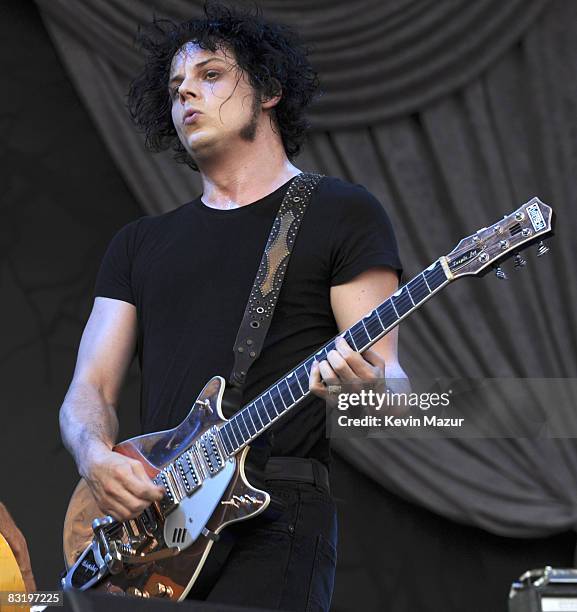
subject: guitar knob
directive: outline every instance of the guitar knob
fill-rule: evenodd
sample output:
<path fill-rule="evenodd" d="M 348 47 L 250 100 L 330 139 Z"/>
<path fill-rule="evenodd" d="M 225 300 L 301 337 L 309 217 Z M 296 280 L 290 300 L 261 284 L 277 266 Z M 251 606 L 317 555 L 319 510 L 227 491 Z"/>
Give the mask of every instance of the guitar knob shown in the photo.
<path fill-rule="evenodd" d="M 546 246 L 543 241 L 540 241 L 537 245 L 538 253 L 537 251 L 537 256 L 540 257 L 545 254 L 550 250 L 549 247 Z"/>
<path fill-rule="evenodd" d="M 495 274 L 498 279 L 503 280 L 507 280 L 507 276 L 503 269 L 499 266 L 498 265 L 495 269 Z"/>
<path fill-rule="evenodd" d="M 173 589 L 168 585 L 158 582 L 153 587 L 150 593 L 153 597 L 170 598 L 173 596 Z"/>
<path fill-rule="evenodd" d="M 527 262 L 526 261 L 519 253 L 515 253 L 514 258 L 514 270 L 518 270 L 525 266 Z"/>
<path fill-rule="evenodd" d="M 141 598 L 143 595 L 142 591 L 136 587 L 132 586 L 126 589 L 126 594 L 130 596 Z"/>
<path fill-rule="evenodd" d="M 103 517 L 99 517 L 95 518 L 92 522 L 92 529 L 95 533 L 99 530 L 112 524 L 114 521 L 113 516 L 107 515 Z"/>

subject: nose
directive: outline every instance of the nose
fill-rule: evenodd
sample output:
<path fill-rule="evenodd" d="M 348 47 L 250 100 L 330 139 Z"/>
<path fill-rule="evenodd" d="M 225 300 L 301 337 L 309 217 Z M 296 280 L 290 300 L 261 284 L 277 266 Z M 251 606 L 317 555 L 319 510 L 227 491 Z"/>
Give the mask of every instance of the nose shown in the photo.
<path fill-rule="evenodd" d="M 187 99 L 188 97 L 197 98 L 198 96 L 195 85 L 194 80 L 190 78 L 185 78 L 182 82 L 178 88 L 178 95 L 180 100 L 183 101 Z"/>

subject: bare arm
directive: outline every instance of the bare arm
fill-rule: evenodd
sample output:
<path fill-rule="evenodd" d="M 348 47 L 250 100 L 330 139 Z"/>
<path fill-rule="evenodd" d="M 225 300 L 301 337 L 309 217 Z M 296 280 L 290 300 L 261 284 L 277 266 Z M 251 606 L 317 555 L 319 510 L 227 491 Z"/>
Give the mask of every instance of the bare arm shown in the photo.
<path fill-rule="evenodd" d="M 346 383 L 361 380 L 368 381 L 380 378 L 386 378 L 396 390 L 407 390 L 408 378 L 398 361 L 398 326 L 361 355 L 350 347 L 344 339 L 338 339 L 336 344 L 337 348 L 328 354 L 328 359 L 322 361 L 311 369 L 310 390 L 320 397 L 326 398 L 327 391 L 323 380 L 340 380 Z M 365 271 L 347 283 L 331 287 L 331 306 L 340 332 L 347 329 L 390 296 L 398 287 L 398 279 L 395 271 L 386 267 L 379 267 Z"/>
<path fill-rule="evenodd" d="M 111 451 L 118 433 L 118 423 L 116 408 L 120 391 L 128 368 L 132 360 L 136 341 L 136 309 L 132 304 L 118 300 L 96 297 L 93 309 L 82 336 L 74 376 L 60 411 L 60 425 L 63 442 L 75 459 L 79 472 L 89 485 L 101 510 L 117 519 L 123 520 L 137 514 L 153 501 L 161 498 L 161 489 L 154 486 L 139 462 Z"/>

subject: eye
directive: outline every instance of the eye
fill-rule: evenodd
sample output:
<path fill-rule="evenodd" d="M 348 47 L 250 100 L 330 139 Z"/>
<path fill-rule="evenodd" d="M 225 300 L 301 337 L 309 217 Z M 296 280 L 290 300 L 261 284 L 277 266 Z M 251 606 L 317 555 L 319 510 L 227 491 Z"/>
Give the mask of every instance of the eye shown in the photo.
<path fill-rule="evenodd" d="M 214 70 L 210 70 L 205 73 L 205 78 L 209 80 L 216 80 L 220 75 L 220 73 L 218 71 Z"/>

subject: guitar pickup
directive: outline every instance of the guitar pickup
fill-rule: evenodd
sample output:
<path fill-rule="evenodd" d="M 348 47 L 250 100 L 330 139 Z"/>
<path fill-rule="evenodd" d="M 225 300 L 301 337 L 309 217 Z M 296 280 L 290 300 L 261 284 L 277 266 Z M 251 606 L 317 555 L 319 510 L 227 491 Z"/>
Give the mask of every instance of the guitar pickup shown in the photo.
<path fill-rule="evenodd" d="M 213 434 L 206 432 L 201 438 L 199 445 L 204 459 L 211 475 L 219 471 L 224 464 L 215 440 Z"/>

